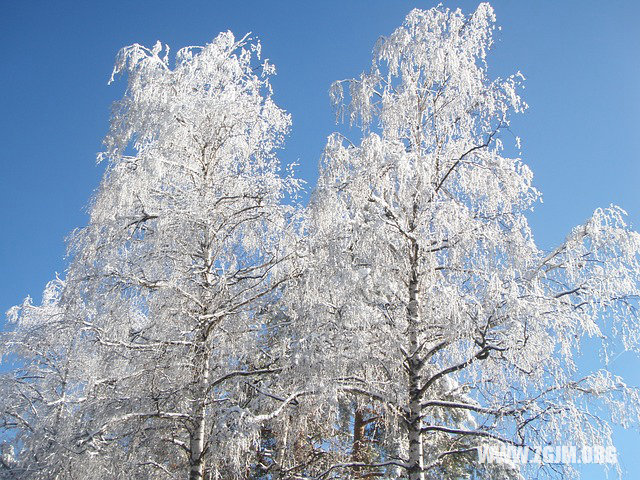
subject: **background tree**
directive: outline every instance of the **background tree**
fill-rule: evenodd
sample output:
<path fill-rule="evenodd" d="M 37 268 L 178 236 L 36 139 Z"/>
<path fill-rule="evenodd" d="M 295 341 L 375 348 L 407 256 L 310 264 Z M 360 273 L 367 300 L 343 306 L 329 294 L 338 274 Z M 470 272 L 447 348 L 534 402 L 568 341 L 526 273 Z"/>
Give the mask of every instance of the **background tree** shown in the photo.
<path fill-rule="evenodd" d="M 27 298 L 22 305 L 14 307 L 7 314 L 12 327 L 2 334 L 1 353 L 7 370 L 0 380 L 0 427 L 3 431 L 3 456 L 0 468 L 0 478 L 21 479 L 44 479 L 79 478 L 83 474 L 88 475 L 95 464 L 89 460 L 83 465 L 75 464 L 74 459 L 78 453 L 74 439 L 83 426 L 82 412 L 85 399 L 82 389 L 82 380 L 85 376 L 85 367 L 90 359 L 92 350 L 77 335 L 73 322 L 69 322 L 61 302 L 61 294 L 64 289 L 64 282 L 56 277 L 45 289 L 41 305 L 34 305 L 31 299 Z"/>
<path fill-rule="evenodd" d="M 331 91 L 339 113 L 362 126 L 362 140 L 354 144 L 338 133 L 330 137 L 307 221 L 310 261 L 294 305 L 301 329 L 300 367 L 313 385 L 323 385 L 324 400 L 335 416 L 342 400 L 358 397 L 360 404 L 374 405 L 387 425 L 384 454 L 360 464 L 350 461 L 335 464 L 320 476 L 344 478 L 354 466 L 413 480 L 460 477 L 474 470 L 484 478 L 519 475 L 509 464 L 494 469 L 476 463 L 476 449 L 481 445 L 611 444 L 611 421 L 626 426 L 639 421 L 639 394 L 604 369 L 580 375 L 574 361 L 584 338 L 599 339 L 604 357 L 614 348 L 638 351 L 639 328 L 637 312 L 640 274 L 640 236 L 625 225 L 623 211 L 617 207 L 599 209 L 552 252 L 541 251 L 535 244 L 525 216 L 539 197 L 528 166 L 506 154 L 501 139 L 509 133 L 509 115 L 527 107 L 517 94 L 521 75 L 490 80 L 485 59 L 492 42 L 495 15 L 489 4 L 481 4 L 471 16 L 443 8 L 411 11 L 402 26 L 376 44 L 370 73 L 336 83 Z"/>

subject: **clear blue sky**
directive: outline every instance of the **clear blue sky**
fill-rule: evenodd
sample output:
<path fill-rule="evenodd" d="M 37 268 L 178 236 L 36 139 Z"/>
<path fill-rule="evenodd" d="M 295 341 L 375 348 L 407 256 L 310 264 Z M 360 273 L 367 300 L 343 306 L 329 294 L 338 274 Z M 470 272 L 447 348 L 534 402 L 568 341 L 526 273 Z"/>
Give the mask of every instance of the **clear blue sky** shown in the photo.
<path fill-rule="evenodd" d="M 115 1 L 91 2 L 0 0 L 0 43 L 3 49 L 0 70 L 0 310 L 4 311 L 28 294 L 39 300 L 42 287 L 57 272 L 65 271 L 65 235 L 86 223 L 85 205 L 100 180 L 102 169 L 94 161 L 108 127 L 110 104 L 122 94 L 122 84 L 106 86 L 118 48 L 136 42 L 151 46 L 158 39 L 174 48 L 208 42 L 219 32 L 228 29 L 239 35 L 250 31 L 262 38 L 264 55 L 276 65 L 279 75 L 273 80 L 276 101 L 293 115 L 293 129 L 282 157 L 286 162 L 300 160 L 300 174 L 313 187 L 320 155 L 327 135 L 336 128 L 327 93 L 331 81 L 356 75 L 369 65 L 371 49 L 378 35 L 391 33 L 412 7 L 429 8 L 436 4 L 428 1 L 326 1 L 319 2 L 275 1 Z M 494 75 L 505 75 L 520 69 L 527 77 L 525 97 L 531 109 L 513 122 L 513 132 L 523 138 L 523 158 L 533 168 L 537 187 L 544 193 L 544 201 L 530 218 L 539 243 L 546 248 L 561 240 L 572 226 L 585 220 L 596 207 L 616 203 L 629 211 L 631 223 L 640 229 L 640 1 L 509 1 L 492 1 L 501 27 L 489 65 Z M 639 432 L 617 432 L 616 441 L 627 478 L 640 478 Z M 640 360 L 624 353 L 613 368 L 640 386 Z M 477 2 L 445 2 L 446 6 L 472 11 Z M 590 469 L 584 478 L 603 479 L 602 469 Z"/>

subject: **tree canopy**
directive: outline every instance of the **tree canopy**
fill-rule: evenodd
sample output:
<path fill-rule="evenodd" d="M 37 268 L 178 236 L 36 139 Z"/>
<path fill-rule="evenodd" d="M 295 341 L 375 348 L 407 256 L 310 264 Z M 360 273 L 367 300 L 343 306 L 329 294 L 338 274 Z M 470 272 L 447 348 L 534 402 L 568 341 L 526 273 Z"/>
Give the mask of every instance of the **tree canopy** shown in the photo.
<path fill-rule="evenodd" d="M 147 478 L 232 479 L 358 479 L 527 478 L 529 465 L 478 462 L 480 448 L 543 445 L 611 445 L 612 425 L 637 426 L 640 421 L 640 393 L 605 368 L 608 355 L 621 348 L 640 353 L 640 235 L 625 224 L 625 211 L 615 205 L 599 209 L 551 252 L 537 246 L 526 216 L 539 199 L 530 168 L 515 153 L 509 119 L 528 107 L 520 97 L 523 75 L 491 78 L 487 62 L 496 20 L 490 4 L 482 4 L 470 15 L 443 7 L 410 11 L 402 25 L 375 45 L 370 71 L 334 84 L 330 92 L 339 118 L 359 127 L 358 139 L 335 133 L 328 138 L 317 183 L 307 206 L 294 201 L 302 183 L 281 166 L 277 155 L 292 121 L 274 102 L 269 78 L 275 67 L 262 59 L 259 41 L 223 32 L 206 46 L 182 48 L 172 57 L 167 46 L 127 46 L 118 53 L 112 79 L 126 75 L 128 89 L 114 108 L 101 159 L 107 168 L 90 207 L 90 224 L 70 235 L 70 267 L 47 286 L 41 306 L 28 299 L 7 313 L 12 326 L 1 334 L 0 353 L 10 369 L 0 377 L 0 427 L 5 431 L 0 476 L 19 479 Z M 586 338 L 598 341 L 604 368 L 584 373 L 575 362 Z M 535 465 L 537 475 L 576 475 L 571 465 Z"/>

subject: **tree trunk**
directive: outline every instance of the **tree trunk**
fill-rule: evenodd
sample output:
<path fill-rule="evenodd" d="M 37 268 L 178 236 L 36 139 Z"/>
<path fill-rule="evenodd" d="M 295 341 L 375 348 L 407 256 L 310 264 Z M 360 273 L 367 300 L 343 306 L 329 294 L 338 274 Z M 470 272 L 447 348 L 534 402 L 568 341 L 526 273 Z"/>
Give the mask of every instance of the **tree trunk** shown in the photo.
<path fill-rule="evenodd" d="M 365 433 L 366 423 L 364 419 L 364 415 L 362 409 L 357 407 L 354 413 L 353 439 L 352 456 L 352 460 L 356 462 L 362 462 L 366 461 L 364 448 L 365 446 Z"/>
<path fill-rule="evenodd" d="M 361 408 L 356 407 L 354 414 L 353 433 L 352 460 L 354 462 L 367 462 L 368 460 L 366 456 L 365 445 L 365 435 L 366 423 L 364 418 L 364 414 Z M 353 473 L 356 478 L 368 478 L 361 475 L 362 467 L 353 467 Z"/>
<path fill-rule="evenodd" d="M 424 480 L 424 456 L 421 431 L 421 421 L 422 409 L 420 405 L 420 385 L 419 364 L 417 353 L 419 347 L 418 338 L 419 309 L 418 298 L 419 281 L 418 276 L 418 259 L 419 249 L 415 239 L 411 246 L 411 269 L 409 283 L 409 302 L 407 308 L 409 351 L 410 356 L 408 364 L 409 413 L 408 424 L 409 456 L 409 480 Z"/>
<path fill-rule="evenodd" d="M 202 324 L 198 333 L 199 342 L 194 355 L 196 382 L 197 387 L 194 393 L 193 418 L 193 426 L 190 435 L 190 471 L 189 480 L 204 480 L 205 464 L 204 452 L 205 448 L 206 412 L 208 391 L 209 385 L 210 367 L 209 363 L 211 352 L 208 344 L 210 332 L 213 324 Z M 214 280 L 211 274 L 211 269 L 215 259 L 213 250 L 210 246 L 212 242 L 210 232 L 206 232 L 206 236 L 209 240 L 207 244 L 205 267 L 203 274 L 203 282 L 206 290 L 211 287 Z M 202 314 L 206 315 L 211 313 L 205 310 Z"/>
<path fill-rule="evenodd" d="M 367 448 L 371 441 L 366 438 L 366 426 L 376 421 L 375 413 L 370 410 L 360 407 L 356 407 L 354 414 L 353 433 L 353 443 L 351 460 L 354 462 L 371 463 L 373 459 L 371 453 Z M 377 472 L 371 470 L 371 467 L 363 467 L 353 467 L 352 471 L 355 478 L 367 479 L 371 479 L 379 476 Z M 364 418 L 367 411 L 374 416 L 367 419 Z"/>
<path fill-rule="evenodd" d="M 198 379 L 198 390 L 194 398 L 193 415 L 193 428 L 190 434 L 190 471 L 189 480 L 204 480 L 205 462 L 204 454 L 205 444 L 206 414 L 207 391 L 209 380 L 209 350 L 206 344 L 206 335 L 204 340 L 202 341 L 200 350 L 196 353 L 196 360 L 201 362 L 200 366 L 197 370 Z"/>

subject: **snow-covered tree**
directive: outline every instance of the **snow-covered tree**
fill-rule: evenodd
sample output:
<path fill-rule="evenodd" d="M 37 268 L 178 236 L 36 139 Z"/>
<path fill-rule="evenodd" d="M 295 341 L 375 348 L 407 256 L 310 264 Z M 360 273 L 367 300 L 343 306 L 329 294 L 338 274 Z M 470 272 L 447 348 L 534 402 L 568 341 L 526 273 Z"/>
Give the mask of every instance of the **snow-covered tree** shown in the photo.
<path fill-rule="evenodd" d="M 82 418 L 77 414 L 85 400 L 80 386 L 85 373 L 84 366 L 91 353 L 77 336 L 72 322 L 68 322 L 60 302 L 61 293 L 65 283 L 57 278 L 48 284 L 44 292 L 41 305 L 34 305 L 31 299 L 27 298 L 22 305 L 14 307 L 8 312 L 9 327 L 1 336 L 2 355 L 6 370 L 0 379 L 0 428 L 3 432 L 2 460 L 0 464 L 0 478 L 21 479 L 40 479 L 79 478 L 81 473 L 78 468 L 71 477 L 72 460 L 76 455 L 74 437 L 82 427 Z M 16 446 L 20 454 L 16 455 Z"/>
<path fill-rule="evenodd" d="M 604 369 L 579 376 L 575 358 L 584 337 L 600 340 L 604 357 L 614 348 L 638 351 L 640 330 L 637 313 L 640 273 L 640 235 L 628 229 L 620 207 L 599 208 L 589 220 L 574 229 L 557 249 L 546 253 L 536 246 L 525 215 L 540 196 L 532 184 L 532 171 L 519 159 L 506 154 L 502 139 L 512 139 L 508 117 L 527 108 L 518 93 L 522 75 L 489 79 L 486 61 L 494 27 L 494 11 L 483 3 L 471 16 L 440 7 L 410 12 L 402 26 L 376 44 L 371 70 L 358 78 L 337 82 L 331 90 L 339 113 L 362 127 L 362 140 L 353 143 L 338 133 L 329 138 L 307 221 L 309 263 L 290 304 L 300 330 L 297 368 L 318 393 L 301 402 L 324 402 L 324 417 L 335 423 L 344 402 L 355 401 L 361 411 L 368 408 L 385 432 L 372 455 L 348 458 L 350 447 L 343 448 L 342 461 L 317 474 L 324 478 L 362 478 L 364 471 L 393 478 L 459 478 L 474 471 L 484 478 L 518 477 L 518 468 L 482 466 L 476 462 L 476 448 L 485 445 L 610 444 L 612 421 L 627 425 L 639 421 L 640 403 L 638 392 Z M 327 441 L 316 446 L 319 458 L 337 450 Z"/>
<path fill-rule="evenodd" d="M 361 127 L 362 137 L 352 141 L 337 133 L 328 139 L 318 183 L 303 220 L 288 197 L 300 187 L 291 174 L 283 174 L 276 154 L 290 125 L 290 117 L 273 102 L 269 79 L 274 67 L 260 59 L 260 43 L 225 32 L 204 47 L 186 47 L 171 58 L 168 47 L 133 45 L 120 50 L 113 75 L 127 75 L 127 91 L 115 107 L 102 155 L 107 170 L 90 206 L 90 223 L 70 236 L 70 268 L 47 286 L 40 306 L 29 300 L 9 311 L 10 327 L 1 335 L 0 356 L 15 368 L 0 374 L 0 478 L 74 480 L 95 479 L 284 480 L 389 478 L 396 479 L 519 478 L 528 472 L 513 464 L 479 465 L 476 454 L 479 447 L 557 444 L 610 444 L 613 423 L 629 426 L 640 421 L 639 393 L 605 368 L 610 354 L 621 349 L 640 351 L 640 236 L 625 224 L 625 213 L 616 206 L 598 210 L 555 249 L 545 252 L 535 244 L 526 216 L 539 199 L 529 168 L 511 153 L 510 116 L 527 108 L 518 93 L 523 76 L 490 79 L 486 62 L 495 22 L 492 7 L 484 3 L 470 16 L 441 7 L 410 12 L 402 26 L 376 44 L 371 70 L 358 78 L 336 82 L 331 91 L 340 116 Z M 604 369 L 584 373 L 577 360 L 584 339 L 600 342 Z"/>
<path fill-rule="evenodd" d="M 115 104 L 110 130 L 100 159 L 107 162 L 106 173 L 91 205 L 89 225 L 73 234 L 70 241 L 71 263 L 54 305 L 64 311 L 65 333 L 43 324 L 43 333 L 51 337 L 61 334 L 81 339 L 90 351 L 84 354 L 84 372 L 73 391 L 83 397 L 80 422 L 70 433 L 78 464 L 92 459 L 92 478 L 245 478 L 258 442 L 261 422 L 296 398 L 279 401 L 272 390 L 266 397 L 261 389 L 279 369 L 279 347 L 270 334 L 270 304 L 291 274 L 287 266 L 295 239 L 295 209 L 282 200 L 298 188 L 296 179 L 282 175 L 276 154 L 290 125 L 290 117 L 273 102 L 269 78 L 274 69 L 266 60 L 260 63 L 260 44 L 245 38 L 238 40 L 228 31 L 203 47 L 189 47 L 178 51 L 174 62 L 159 42 L 152 50 L 136 44 L 120 50 L 113 75 L 126 74 L 129 82 L 123 99 Z M 60 478 L 90 478 L 81 474 L 60 472 Z M 32 454 L 25 442 L 21 457 Z"/>

